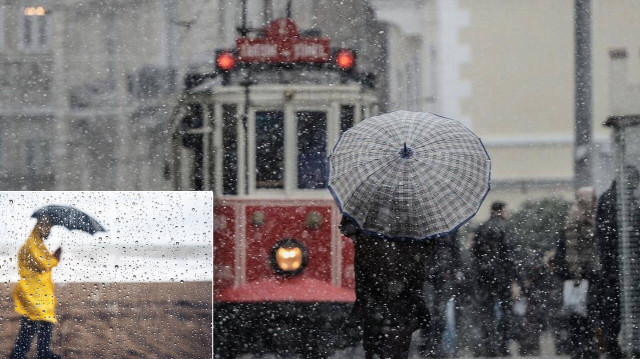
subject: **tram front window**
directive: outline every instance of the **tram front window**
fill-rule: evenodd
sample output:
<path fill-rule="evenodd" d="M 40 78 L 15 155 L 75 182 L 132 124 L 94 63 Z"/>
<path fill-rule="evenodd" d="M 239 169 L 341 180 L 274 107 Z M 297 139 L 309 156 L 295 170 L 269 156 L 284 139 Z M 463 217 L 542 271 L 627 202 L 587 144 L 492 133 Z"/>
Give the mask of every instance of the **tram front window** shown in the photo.
<path fill-rule="evenodd" d="M 298 147 L 298 188 L 303 189 L 315 189 L 327 187 L 327 117 L 325 112 L 319 112 L 305 111 L 297 113 Z"/>
<path fill-rule="evenodd" d="M 279 189 L 284 188 L 284 114 L 280 111 L 257 111 L 255 115 L 256 161 L 256 188 L 272 188 Z"/>
<path fill-rule="evenodd" d="M 352 105 L 342 105 L 340 111 L 340 132 L 341 134 L 349 129 L 353 126 L 354 116 L 354 106 Z"/>

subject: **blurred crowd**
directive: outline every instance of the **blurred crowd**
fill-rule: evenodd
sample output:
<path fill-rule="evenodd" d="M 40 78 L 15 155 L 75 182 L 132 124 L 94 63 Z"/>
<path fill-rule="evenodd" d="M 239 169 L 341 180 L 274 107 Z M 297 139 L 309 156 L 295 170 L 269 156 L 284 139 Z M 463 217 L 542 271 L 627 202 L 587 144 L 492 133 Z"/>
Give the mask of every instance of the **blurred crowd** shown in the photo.
<path fill-rule="evenodd" d="M 427 357 L 456 357 L 462 354 L 486 357 L 493 357 L 513 355 L 536 356 L 541 355 L 541 335 L 546 332 L 551 333 L 557 355 L 566 355 L 572 358 L 623 358 L 618 339 L 621 325 L 616 193 L 616 181 L 598 198 L 592 186 L 577 189 L 575 201 L 566 213 L 558 214 L 565 218 L 553 244 L 540 251 L 530 252 L 526 266 L 516 259 L 514 237 L 518 231 L 509 219 L 509 208 L 505 202 L 493 202 L 489 219 L 468 233 L 454 233 L 435 242 L 427 268 L 428 272 L 423 295 L 430 313 L 430 325 L 423 327 L 419 347 L 421 354 Z M 637 168 L 628 167 L 625 189 L 634 194 L 640 180 Z M 517 342 L 518 353 L 510 353 L 511 341 Z M 464 349 L 472 352 L 461 353 Z"/>

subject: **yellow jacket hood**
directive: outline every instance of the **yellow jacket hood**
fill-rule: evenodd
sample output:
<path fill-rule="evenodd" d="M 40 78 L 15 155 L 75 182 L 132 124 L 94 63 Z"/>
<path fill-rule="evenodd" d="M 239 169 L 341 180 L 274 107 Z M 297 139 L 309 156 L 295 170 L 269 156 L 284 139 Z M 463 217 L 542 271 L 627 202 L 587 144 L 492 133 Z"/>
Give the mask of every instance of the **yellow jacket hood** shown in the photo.
<path fill-rule="evenodd" d="M 44 239 L 40 237 L 35 228 L 26 241 L 20 249 L 18 253 L 18 270 L 20 279 L 14 289 L 13 296 L 16 312 L 25 316 L 31 320 L 40 321 L 45 321 L 56 323 L 55 311 L 56 301 L 54 294 L 54 288 L 51 270 L 58 264 L 58 260 L 54 256 L 47 248 L 44 243 Z"/>

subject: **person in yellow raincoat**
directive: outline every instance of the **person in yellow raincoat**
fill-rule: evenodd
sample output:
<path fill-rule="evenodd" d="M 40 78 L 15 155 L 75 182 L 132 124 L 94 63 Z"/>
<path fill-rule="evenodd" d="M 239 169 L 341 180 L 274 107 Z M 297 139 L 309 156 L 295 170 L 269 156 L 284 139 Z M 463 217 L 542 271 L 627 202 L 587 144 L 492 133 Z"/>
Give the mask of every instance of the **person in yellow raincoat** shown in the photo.
<path fill-rule="evenodd" d="M 53 324 L 57 322 L 55 314 L 56 302 L 51 270 L 58 264 L 61 254 L 61 247 L 52 254 L 46 247 L 44 241 L 50 233 L 52 225 L 51 220 L 46 217 L 40 217 L 30 235 L 18 252 L 18 269 L 20 278 L 14 289 L 13 296 L 16 312 L 22 315 L 18 336 L 10 356 L 11 359 L 26 358 L 33 338 L 37 332 L 37 359 L 45 359 L 62 358 L 50 351 Z"/>

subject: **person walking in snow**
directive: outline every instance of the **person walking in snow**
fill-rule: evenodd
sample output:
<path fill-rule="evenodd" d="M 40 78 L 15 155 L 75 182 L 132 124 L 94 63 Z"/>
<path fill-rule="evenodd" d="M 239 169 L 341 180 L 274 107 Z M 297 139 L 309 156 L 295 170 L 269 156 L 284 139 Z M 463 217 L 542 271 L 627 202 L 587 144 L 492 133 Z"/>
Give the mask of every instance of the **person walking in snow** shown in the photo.
<path fill-rule="evenodd" d="M 517 277 L 515 265 L 513 259 L 514 253 L 511 242 L 509 226 L 507 221 L 508 213 L 506 204 L 502 202 L 494 202 L 491 207 L 490 219 L 481 225 L 476 232 L 471 250 L 477 278 L 477 288 L 476 292 L 479 312 L 481 317 L 482 341 L 482 352 L 477 354 L 489 357 L 502 356 L 507 356 L 510 325 L 512 310 L 512 288 Z"/>
<path fill-rule="evenodd" d="M 392 241 L 367 235 L 356 227 L 347 217 L 343 217 L 340 227 L 342 233 L 353 240 L 355 248 L 354 263 L 356 300 L 351 315 L 351 320 L 359 323 L 363 331 L 363 345 L 367 359 L 407 359 L 413 332 L 419 329 L 428 329 L 430 314 L 423 300 L 422 288 L 426 280 L 426 271 L 425 266 L 432 250 L 433 242 Z"/>

